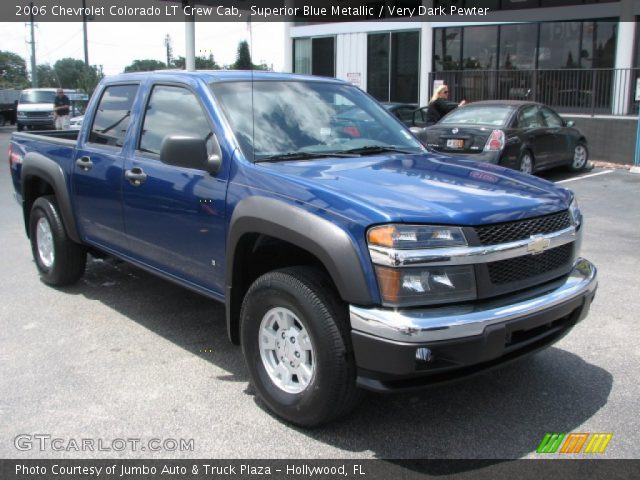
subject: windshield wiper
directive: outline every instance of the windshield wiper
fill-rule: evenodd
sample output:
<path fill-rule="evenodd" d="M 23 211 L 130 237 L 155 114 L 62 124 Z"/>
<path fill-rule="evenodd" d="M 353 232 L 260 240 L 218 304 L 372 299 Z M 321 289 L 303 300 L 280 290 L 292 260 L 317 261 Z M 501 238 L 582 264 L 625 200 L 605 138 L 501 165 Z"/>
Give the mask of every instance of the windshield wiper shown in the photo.
<path fill-rule="evenodd" d="M 261 157 L 256 157 L 255 162 L 272 162 L 292 160 L 338 157 L 354 157 L 359 156 L 355 153 L 345 152 L 339 151 L 341 152 L 318 152 L 314 153 L 306 152 L 291 152 Z"/>
<path fill-rule="evenodd" d="M 370 145 L 351 149 L 342 150 L 338 153 L 344 154 L 373 155 L 383 153 L 389 153 L 387 152 L 410 154 L 417 154 L 421 152 L 415 151 L 407 150 L 391 146 L 386 146 Z"/>

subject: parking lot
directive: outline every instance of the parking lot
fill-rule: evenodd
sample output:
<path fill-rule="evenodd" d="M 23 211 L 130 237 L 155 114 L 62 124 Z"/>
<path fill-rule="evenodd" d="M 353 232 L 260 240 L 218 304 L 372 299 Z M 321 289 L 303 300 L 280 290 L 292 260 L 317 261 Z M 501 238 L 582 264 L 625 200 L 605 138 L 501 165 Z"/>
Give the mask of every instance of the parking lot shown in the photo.
<path fill-rule="evenodd" d="M 534 452 L 546 432 L 612 432 L 604 458 L 640 458 L 640 418 L 638 410 L 640 362 L 639 294 L 640 282 L 640 177 L 622 169 L 606 170 L 599 168 L 577 175 L 558 170 L 542 175 L 575 191 L 587 221 L 582 253 L 599 268 L 600 287 L 589 316 L 558 344 L 521 362 L 453 384 L 431 388 L 420 393 L 389 396 L 369 394 L 350 417 L 326 427 L 310 430 L 294 428 L 268 413 L 252 392 L 240 349 L 227 341 L 223 306 L 116 260 L 91 261 L 81 282 L 72 288 L 54 289 L 40 282 L 33 262 L 21 215 L 14 198 L 6 159 L 0 175 L 0 208 L 2 259 L 0 331 L 0 458 L 510 458 L 540 457 Z M 142 439 L 138 447 L 97 451 L 58 450 L 34 441 L 31 448 L 16 448 L 16 436 L 41 434 L 64 440 L 58 446 L 68 445 L 71 439 L 93 439 L 113 448 L 113 439 Z M 181 450 L 168 441 L 158 451 L 144 448 L 150 439 L 183 440 L 194 448 Z M 12 127 L 0 127 L 0 152 L 6 153 Z"/>

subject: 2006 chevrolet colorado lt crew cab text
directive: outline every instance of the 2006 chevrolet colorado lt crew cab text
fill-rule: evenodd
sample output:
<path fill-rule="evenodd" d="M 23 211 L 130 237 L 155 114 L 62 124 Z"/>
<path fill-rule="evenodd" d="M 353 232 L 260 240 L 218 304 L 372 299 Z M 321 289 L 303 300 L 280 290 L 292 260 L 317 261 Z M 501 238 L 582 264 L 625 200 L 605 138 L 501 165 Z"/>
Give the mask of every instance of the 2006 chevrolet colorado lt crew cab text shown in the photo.
<path fill-rule="evenodd" d="M 104 79 L 92 97 L 80 131 L 13 133 L 9 153 L 12 178 L 38 271 L 45 283 L 60 287 L 77 282 L 84 272 L 87 253 L 113 255 L 226 304 L 227 331 L 232 342 L 241 345 L 253 385 L 268 407 L 283 418 L 298 425 L 313 426 L 338 418 L 353 409 L 362 390 L 399 391 L 460 377 L 518 358 L 554 343 L 586 316 L 597 287 L 596 267 L 578 256 L 584 221 L 572 192 L 538 178 L 504 168 L 429 152 L 403 124 L 363 91 L 340 80 L 263 72 L 202 71 L 125 74 Z"/>

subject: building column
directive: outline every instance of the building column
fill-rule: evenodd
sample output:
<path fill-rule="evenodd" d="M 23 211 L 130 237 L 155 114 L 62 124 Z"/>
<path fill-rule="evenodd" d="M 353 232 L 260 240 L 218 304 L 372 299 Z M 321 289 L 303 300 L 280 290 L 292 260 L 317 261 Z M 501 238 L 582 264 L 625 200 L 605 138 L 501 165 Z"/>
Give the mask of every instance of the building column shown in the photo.
<path fill-rule="evenodd" d="M 291 35 L 290 31 L 292 22 L 284 22 L 284 56 L 283 71 L 289 73 L 293 73 L 293 40 L 290 35 Z"/>
<path fill-rule="evenodd" d="M 419 106 L 423 106 L 427 105 L 431 96 L 429 77 L 432 68 L 433 48 L 433 30 L 431 22 L 425 21 L 421 21 L 421 37 L 420 60 L 420 75 Z M 433 7 L 433 0 L 422 0 L 422 5 L 427 8 Z"/>
<path fill-rule="evenodd" d="M 185 17 L 185 67 L 186 71 L 195 71 L 195 17 L 193 15 Z M 184 2 L 183 5 L 188 4 L 193 6 L 192 2 Z"/>
<path fill-rule="evenodd" d="M 623 115 L 631 113 L 628 109 L 631 97 L 635 92 L 635 85 L 630 85 L 633 79 L 633 75 L 630 69 L 633 68 L 633 59 L 636 30 L 636 24 L 634 16 L 633 4 L 633 0 L 622 0 L 620 3 L 620 19 L 617 38 L 615 66 L 616 71 L 614 76 L 613 101 L 613 109 L 612 113 L 615 115 Z"/>

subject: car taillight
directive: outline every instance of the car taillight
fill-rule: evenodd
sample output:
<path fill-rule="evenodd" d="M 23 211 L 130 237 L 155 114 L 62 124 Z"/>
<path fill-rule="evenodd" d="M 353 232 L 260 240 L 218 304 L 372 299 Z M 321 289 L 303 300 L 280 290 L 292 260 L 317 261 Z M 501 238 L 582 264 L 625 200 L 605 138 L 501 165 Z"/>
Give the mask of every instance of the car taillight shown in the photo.
<path fill-rule="evenodd" d="M 484 151 L 500 151 L 504 148 L 505 144 L 505 133 L 501 130 L 493 130 L 490 135 L 488 139 L 484 148 Z"/>
<path fill-rule="evenodd" d="M 8 155 L 9 163 L 10 167 L 12 167 L 16 164 L 18 164 L 22 162 L 22 157 L 18 152 L 14 152 L 13 149 L 13 145 L 9 143 L 8 151 Z"/>

